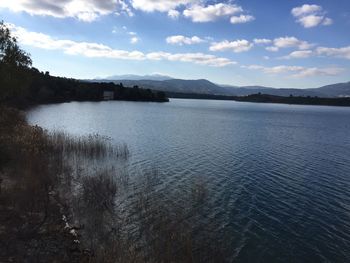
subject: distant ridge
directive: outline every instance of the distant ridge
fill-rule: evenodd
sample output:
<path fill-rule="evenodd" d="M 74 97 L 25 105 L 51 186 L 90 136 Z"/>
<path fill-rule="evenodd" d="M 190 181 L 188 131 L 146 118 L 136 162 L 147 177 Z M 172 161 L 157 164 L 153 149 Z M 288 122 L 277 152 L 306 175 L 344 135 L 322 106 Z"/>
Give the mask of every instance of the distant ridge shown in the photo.
<path fill-rule="evenodd" d="M 141 76 L 137 75 L 125 75 L 113 76 L 106 78 L 89 80 L 96 82 L 109 82 L 122 83 L 126 86 L 138 86 L 143 88 L 162 91 L 170 93 L 179 93 L 202 94 L 216 95 L 239 96 L 245 96 L 259 93 L 278 96 L 299 96 L 324 97 L 328 98 L 337 97 L 350 97 L 350 82 L 327 85 L 319 88 L 303 89 L 294 89 L 276 88 L 260 86 L 241 86 L 243 87 L 216 84 L 205 79 L 192 80 L 176 79 L 158 74 Z"/>
<path fill-rule="evenodd" d="M 171 77 L 165 75 L 157 74 L 145 75 L 141 75 L 128 74 L 124 75 L 115 75 L 104 78 L 96 78 L 96 80 L 110 80 L 114 81 L 119 80 L 149 80 L 162 81 L 172 79 Z"/>

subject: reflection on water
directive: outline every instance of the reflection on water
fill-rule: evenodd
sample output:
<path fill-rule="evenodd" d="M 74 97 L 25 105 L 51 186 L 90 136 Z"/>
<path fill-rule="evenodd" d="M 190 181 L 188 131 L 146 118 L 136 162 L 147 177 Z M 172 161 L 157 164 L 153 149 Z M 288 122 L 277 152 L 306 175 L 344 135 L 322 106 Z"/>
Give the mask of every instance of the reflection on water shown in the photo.
<path fill-rule="evenodd" d="M 112 138 L 115 142 L 128 144 L 131 154 L 127 165 L 133 181 L 137 183 L 138 175 L 155 168 L 160 172 L 160 183 L 158 187 L 172 193 L 174 203 L 181 206 L 190 191 L 196 177 L 208 187 L 207 203 L 198 222 L 216 227 L 212 231 L 224 241 L 231 259 L 240 262 L 273 262 L 277 261 L 310 262 L 330 261 L 335 262 L 350 262 L 350 108 L 241 103 L 228 101 L 173 100 L 170 103 L 99 102 L 69 103 L 42 106 L 34 109 L 28 113 L 28 120 L 50 130 L 57 129 L 80 135 L 97 133 Z"/>

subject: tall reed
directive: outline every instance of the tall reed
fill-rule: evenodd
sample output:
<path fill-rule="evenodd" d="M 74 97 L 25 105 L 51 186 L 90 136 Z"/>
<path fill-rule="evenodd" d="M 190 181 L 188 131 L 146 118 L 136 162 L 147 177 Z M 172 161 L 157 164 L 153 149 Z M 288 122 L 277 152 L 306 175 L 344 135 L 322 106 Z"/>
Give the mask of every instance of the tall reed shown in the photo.
<path fill-rule="evenodd" d="M 82 136 L 74 136 L 70 135 L 65 132 L 54 131 L 48 134 L 49 138 L 54 150 L 68 155 L 72 154 L 85 157 L 92 159 L 101 159 L 109 157 L 122 158 L 126 159 L 129 157 L 130 153 L 126 144 L 113 144 L 109 138 L 103 137 L 97 134 Z"/>

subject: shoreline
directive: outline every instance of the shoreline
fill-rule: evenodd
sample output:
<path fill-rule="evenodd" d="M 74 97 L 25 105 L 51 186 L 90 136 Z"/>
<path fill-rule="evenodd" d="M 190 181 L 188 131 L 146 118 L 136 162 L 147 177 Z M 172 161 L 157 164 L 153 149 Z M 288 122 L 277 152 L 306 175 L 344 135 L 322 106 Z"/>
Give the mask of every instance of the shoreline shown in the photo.
<path fill-rule="evenodd" d="M 287 97 L 277 96 L 265 94 L 255 94 L 247 96 L 235 96 L 213 95 L 202 94 L 172 93 L 166 93 L 167 97 L 171 99 L 187 99 L 210 100 L 215 100 L 234 101 L 239 102 L 262 103 L 280 104 L 291 105 L 319 106 L 329 106 L 346 107 L 350 107 L 350 98 L 329 98 L 307 97 Z"/>

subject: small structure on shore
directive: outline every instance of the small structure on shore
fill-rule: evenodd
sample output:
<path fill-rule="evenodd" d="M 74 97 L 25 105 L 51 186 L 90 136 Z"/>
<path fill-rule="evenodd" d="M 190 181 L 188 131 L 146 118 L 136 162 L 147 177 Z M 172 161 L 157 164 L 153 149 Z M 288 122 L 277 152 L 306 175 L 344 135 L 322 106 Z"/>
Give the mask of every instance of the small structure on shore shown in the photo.
<path fill-rule="evenodd" d="M 104 90 L 103 93 L 103 100 L 113 100 L 114 98 L 114 91 Z"/>

